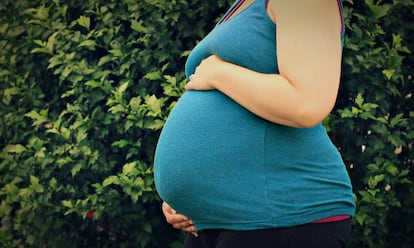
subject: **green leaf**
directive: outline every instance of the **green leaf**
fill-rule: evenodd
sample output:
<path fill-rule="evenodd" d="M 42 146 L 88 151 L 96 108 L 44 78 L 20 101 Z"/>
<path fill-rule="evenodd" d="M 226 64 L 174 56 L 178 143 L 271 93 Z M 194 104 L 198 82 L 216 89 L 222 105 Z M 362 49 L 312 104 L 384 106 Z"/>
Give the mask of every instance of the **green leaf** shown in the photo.
<path fill-rule="evenodd" d="M 41 48 L 35 48 L 31 50 L 31 53 L 39 53 L 52 54 L 52 53 L 48 48 L 44 47 L 39 47 Z"/>
<path fill-rule="evenodd" d="M 86 139 L 88 135 L 86 131 L 82 129 L 79 129 L 78 134 L 77 132 L 76 139 L 77 143 L 79 143 L 85 139 Z"/>
<path fill-rule="evenodd" d="M 117 57 L 123 57 L 123 55 L 124 55 L 122 51 L 118 49 L 112 49 L 108 51 L 114 56 Z"/>
<path fill-rule="evenodd" d="M 129 103 L 129 105 L 131 109 L 131 111 L 135 112 L 138 111 L 141 105 L 142 99 L 139 97 L 135 97 L 131 98 L 131 99 Z"/>
<path fill-rule="evenodd" d="M 67 200 L 62 200 L 62 205 L 65 207 L 69 208 L 73 208 L 73 205 L 71 201 Z"/>
<path fill-rule="evenodd" d="M 32 175 L 30 175 L 30 184 L 33 185 L 38 185 L 39 183 L 39 179 L 36 177 Z"/>
<path fill-rule="evenodd" d="M 379 183 L 383 181 L 385 177 L 385 175 L 381 174 L 382 175 L 377 175 L 373 177 L 370 177 L 368 180 L 368 184 L 370 189 L 374 189 L 378 184 Z"/>
<path fill-rule="evenodd" d="M 357 106 L 361 107 L 363 105 L 364 101 L 364 99 L 361 94 L 358 94 L 355 100 L 355 102 L 357 105 Z"/>
<path fill-rule="evenodd" d="M 387 70 L 383 70 L 383 72 L 382 72 L 385 77 L 389 80 L 392 78 L 395 73 L 395 69 L 385 69 Z"/>
<path fill-rule="evenodd" d="M 129 83 L 129 81 L 128 81 L 124 83 L 118 88 L 118 92 L 121 93 L 125 92 L 128 87 Z"/>
<path fill-rule="evenodd" d="M 96 46 L 96 42 L 93 40 L 86 40 L 79 44 L 79 47 L 86 47 L 92 49 L 90 50 L 94 50 L 95 46 Z"/>
<path fill-rule="evenodd" d="M 28 236 L 27 234 L 26 241 L 27 243 L 32 246 L 36 241 L 36 239 L 34 235 L 30 234 Z"/>
<path fill-rule="evenodd" d="M 19 154 L 25 152 L 27 150 L 23 145 L 17 144 L 15 145 L 7 145 L 4 149 L 5 152 L 10 153 L 14 153 Z"/>
<path fill-rule="evenodd" d="M 391 127 L 394 127 L 402 123 L 405 123 L 407 121 L 405 117 L 404 119 L 404 115 L 403 113 L 399 113 L 401 114 L 397 114 L 394 118 L 392 118 L 390 123 Z"/>
<path fill-rule="evenodd" d="M 46 122 L 47 121 L 47 117 L 43 115 L 42 115 L 37 112 L 33 110 L 30 112 L 25 114 L 25 116 L 30 118 L 34 121 L 32 125 L 35 126 L 37 126 Z"/>
<path fill-rule="evenodd" d="M 133 20 L 131 22 L 131 28 L 136 31 L 140 33 L 145 31 L 145 29 L 142 24 L 142 21 L 138 21 L 140 22 Z"/>
<path fill-rule="evenodd" d="M 81 163 L 79 163 L 75 165 L 71 170 L 72 177 L 74 177 L 82 168 L 83 167 Z"/>
<path fill-rule="evenodd" d="M 66 91 L 64 94 L 62 94 L 61 98 L 64 98 L 69 97 L 73 95 L 75 95 L 75 90 L 74 89 Z"/>
<path fill-rule="evenodd" d="M 341 118 L 351 118 L 355 116 L 349 109 L 343 109 L 345 110 L 341 110 L 337 111 L 340 113 Z"/>
<path fill-rule="evenodd" d="M 134 172 L 135 170 L 136 162 L 131 162 L 133 163 L 129 163 L 123 166 L 123 173 L 127 175 L 128 175 Z"/>
<path fill-rule="evenodd" d="M 18 88 L 12 87 L 14 88 L 9 88 L 4 90 L 3 95 L 4 93 L 3 102 L 7 105 L 9 105 L 12 99 L 12 96 L 17 95 L 19 92 Z"/>
<path fill-rule="evenodd" d="M 40 150 L 36 151 L 35 155 L 33 156 L 36 158 L 45 158 L 46 156 L 45 152 L 46 150 L 45 146 L 44 148 L 43 146 Z"/>
<path fill-rule="evenodd" d="M 85 16 L 80 16 L 77 21 L 78 24 L 83 27 L 87 29 L 88 30 L 90 30 L 90 18 Z"/>
<path fill-rule="evenodd" d="M 114 113 L 124 113 L 128 110 L 125 107 L 119 104 L 117 105 L 116 105 L 110 108 L 109 111 L 109 112 Z"/>
<path fill-rule="evenodd" d="M 60 131 L 60 135 L 67 140 L 69 140 L 71 132 L 70 130 L 65 127 L 61 127 Z"/>
<path fill-rule="evenodd" d="M 100 82 L 93 80 L 88 80 L 85 84 L 85 85 L 90 87 L 93 88 L 98 88 L 102 87 L 102 84 Z"/>
<path fill-rule="evenodd" d="M 396 133 L 393 133 L 388 136 L 388 140 L 396 147 L 398 147 L 404 144 L 404 141 L 403 141 L 399 132 L 394 132 Z"/>
<path fill-rule="evenodd" d="M 65 67 L 64 68 L 61 74 L 64 78 L 66 78 L 72 73 L 73 69 L 71 66 L 72 65 L 69 65 Z"/>
<path fill-rule="evenodd" d="M 374 16 L 374 18 L 378 20 L 387 15 L 389 11 L 391 6 L 387 4 L 381 4 L 383 5 L 375 4 L 374 4 L 372 0 L 366 0 L 367 5 L 371 11 Z"/>
<path fill-rule="evenodd" d="M 47 43 L 41 40 L 37 39 L 36 38 L 33 42 L 38 45 L 42 47 L 47 47 Z"/>
<path fill-rule="evenodd" d="M 154 72 L 147 73 L 144 77 L 145 78 L 151 80 L 158 80 L 162 78 L 159 72 L 158 71 L 154 71 Z"/>
<path fill-rule="evenodd" d="M 114 60 L 112 55 L 107 55 L 105 56 L 104 56 L 100 58 L 98 63 L 98 67 L 100 67 L 113 60 Z"/>
<path fill-rule="evenodd" d="M 154 120 L 150 120 L 146 121 L 144 127 L 151 130 L 160 130 L 163 126 L 165 122 L 163 120 L 159 120 L 158 119 Z"/>
<path fill-rule="evenodd" d="M 103 181 L 102 185 L 105 187 L 106 187 L 113 184 L 118 185 L 119 183 L 119 178 L 117 176 L 111 175 L 113 176 L 110 176 Z"/>
<path fill-rule="evenodd" d="M 53 52 L 56 39 L 56 35 L 59 33 L 57 32 L 53 34 L 48 38 L 48 40 L 46 44 L 47 49 L 49 50 L 52 55 Z"/>
<path fill-rule="evenodd" d="M 355 116 L 356 116 L 362 112 L 359 108 L 355 107 L 353 107 L 352 106 L 351 111 L 354 117 Z"/>
<path fill-rule="evenodd" d="M 144 230 L 148 233 L 152 233 L 152 229 L 151 225 L 148 224 L 150 223 L 145 223 L 144 226 Z"/>
<path fill-rule="evenodd" d="M 397 167 L 393 165 L 390 165 L 386 167 L 385 170 L 393 176 L 397 176 L 399 172 L 399 171 L 398 167 Z"/>
<path fill-rule="evenodd" d="M 126 140 L 122 139 L 124 140 L 115 141 L 117 142 L 112 143 L 112 146 L 115 147 L 123 148 L 128 145 L 130 144 L 130 142 Z"/>
<path fill-rule="evenodd" d="M 56 189 L 58 187 L 58 183 L 56 178 L 51 178 L 49 182 L 49 187 L 53 189 Z"/>
<path fill-rule="evenodd" d="M 150 115 L 153 116 L 157 116 L 160 112 L 161 114 L 162 101 L 158 99 L 157 98 L 155 95 L 151 95 L 151 96 L 146 98 L 145 101 L 146 104 L 151 112 Z"/>
<path fill-rule="evenodd" d="M 39 184 L 39 179 L 36 177 L 32 175 L 30 177 L 30 181 L 31 187 L 35 192 L 40 193 L 44 192 L 44 190 L 43 186 Z"/>

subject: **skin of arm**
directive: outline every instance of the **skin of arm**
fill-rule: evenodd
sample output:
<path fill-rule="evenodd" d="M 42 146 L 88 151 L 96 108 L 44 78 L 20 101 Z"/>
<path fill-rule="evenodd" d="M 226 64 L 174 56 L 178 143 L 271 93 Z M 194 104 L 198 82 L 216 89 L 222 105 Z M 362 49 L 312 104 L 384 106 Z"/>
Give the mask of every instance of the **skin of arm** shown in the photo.
<path fill-rule="evenodd" d="M 247 109 L 259 116 L 272 122 L 293 127 L 304 128 L 312 127 L 324 119 L 331 111 L 335 103 L 338 91 L 340 78 L 342 49 L 340 36 L 341 26 L 340 15 L 337 1 L 331 0 L 291 0 L 287 1 L 275 0 L 270 0 L 268 8 L 269 15 L 277 24 L 277 47 L 279 74 L 263 74 L 222 60 L 214 54 L 202 61 L 186 86 L 186 90 L 219 90 Z"/>

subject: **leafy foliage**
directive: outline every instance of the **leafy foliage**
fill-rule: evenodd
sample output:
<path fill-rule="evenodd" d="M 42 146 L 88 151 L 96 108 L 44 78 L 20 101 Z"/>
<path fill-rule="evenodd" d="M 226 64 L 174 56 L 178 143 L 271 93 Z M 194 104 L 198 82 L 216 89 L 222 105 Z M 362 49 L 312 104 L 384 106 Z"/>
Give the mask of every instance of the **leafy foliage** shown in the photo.
<path fill-rule="evenodd" d="M 160 202 L 154 188 L 152 173 L 153 154 L 159 132 L 176 100 L 182 94 L 185 81 L 183 69 L 187 53 L 212 27 L 217 19 L 233 1 L 223 0 L 209 2 L 198 0 L 155 1 L 147 0 L 140 1 L 124 0 L 115 1 L 3 0 L 0 4 L 0 146 L 0 247 L 146 247 L 180 247 L 181 234 L 166 225 L 160 212 Z M 337 105 L 333 113 L 326 121 L 330 134 L 342 153 L 353 181 L 358 206 L 351 243 L 351 247 L 409 247 L 413 245 L 413 206 L 414 202 L 413 169 L 414 118 L 412 64 L 414 17 L 412 0 L 356 1 L 344 0 L 347 34 L 344 50 L 343 80 Z"/>
<path fill-rule="evenodd" d="M 177 98 L 182 92 L 184 79 L 183 66 L 186 51 L 210 29 L 202 22 L 195 23 L 194 19 L 213 15 L 212 11 L 220 11 L 219 7 L 225 7 L 223 1 L 214 4 L 195 1 L 189 5 L 186 1 L 79 1 L 23 1 L 2 1 L 0 9 L 1 14 L 0 91 L 1 95 L 0 188 L 2 226 L 0 230 L 0 243 L 5 247 L 101 247 L 163 247 L 174 241 L 176 235 L 164 223 L 160 213 L 160 203 L 154 188 L 152 173 L 152 161 L 155 143 L 168 113 Z"/>
<path fill-rule="evenodd" d="M 352 239 L 352 247 L 412 247 L 414 227 L 408 220 L 413 219 L 413 183 L 414 107 L 412 69 L 413 59 L 410 52 L 414 50 L 412 34 L 414 27 L 413 19 L 414 9 L 414 1 L 390 1 L 384 2 L 367 0 L 365 1 L 345 1 L 345 16 L 347 23 L 347 34 L 344 50 L 343 80 L 336 111 L 330 118 L 330 127 L 345 159 L 352 178 L 357 204 L 357 211 L 354 221 L 354 229 Z"/>

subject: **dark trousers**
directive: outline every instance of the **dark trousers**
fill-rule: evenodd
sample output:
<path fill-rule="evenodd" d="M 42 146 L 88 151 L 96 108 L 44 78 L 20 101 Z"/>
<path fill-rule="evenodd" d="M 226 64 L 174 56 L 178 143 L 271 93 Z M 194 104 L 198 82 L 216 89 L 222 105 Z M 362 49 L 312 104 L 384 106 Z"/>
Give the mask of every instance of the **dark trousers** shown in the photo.
<path fill-rule="evenodd" d="M 200 232 L 198 237 L 189 234 L 186 239 L 184 244 L 184 248 L 341 248 L 346 247 L 346 242 L 350 234 L 352 220 L 350 218 L 342 221 L 323 223 L 313 223 L 297 226 L 285 228 L 279 228 L 245 231 L 238 231 L 218 229 L 205 230 Z"/>

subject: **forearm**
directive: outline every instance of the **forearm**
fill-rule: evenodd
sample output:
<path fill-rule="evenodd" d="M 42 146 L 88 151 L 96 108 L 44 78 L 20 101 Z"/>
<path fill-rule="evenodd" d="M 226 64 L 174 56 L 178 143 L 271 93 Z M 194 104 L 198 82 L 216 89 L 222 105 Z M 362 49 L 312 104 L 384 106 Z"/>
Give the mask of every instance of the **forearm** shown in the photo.
<path fill-rule="evenodd" d="M 266 74 L 260 73 L 226 62 L 222 61 L 212 77 L 211 83 L 213 87 L 225 94 L 250 111 L 264 119 L 280 124 L 295 127 L 310 127 L 315 125 L 321 121 L 326 115 L 326 111 L 320 111 L 314 106 L 313 102 L 312 95 L 298 88 L 286 78 L 279 74 Z"/>

